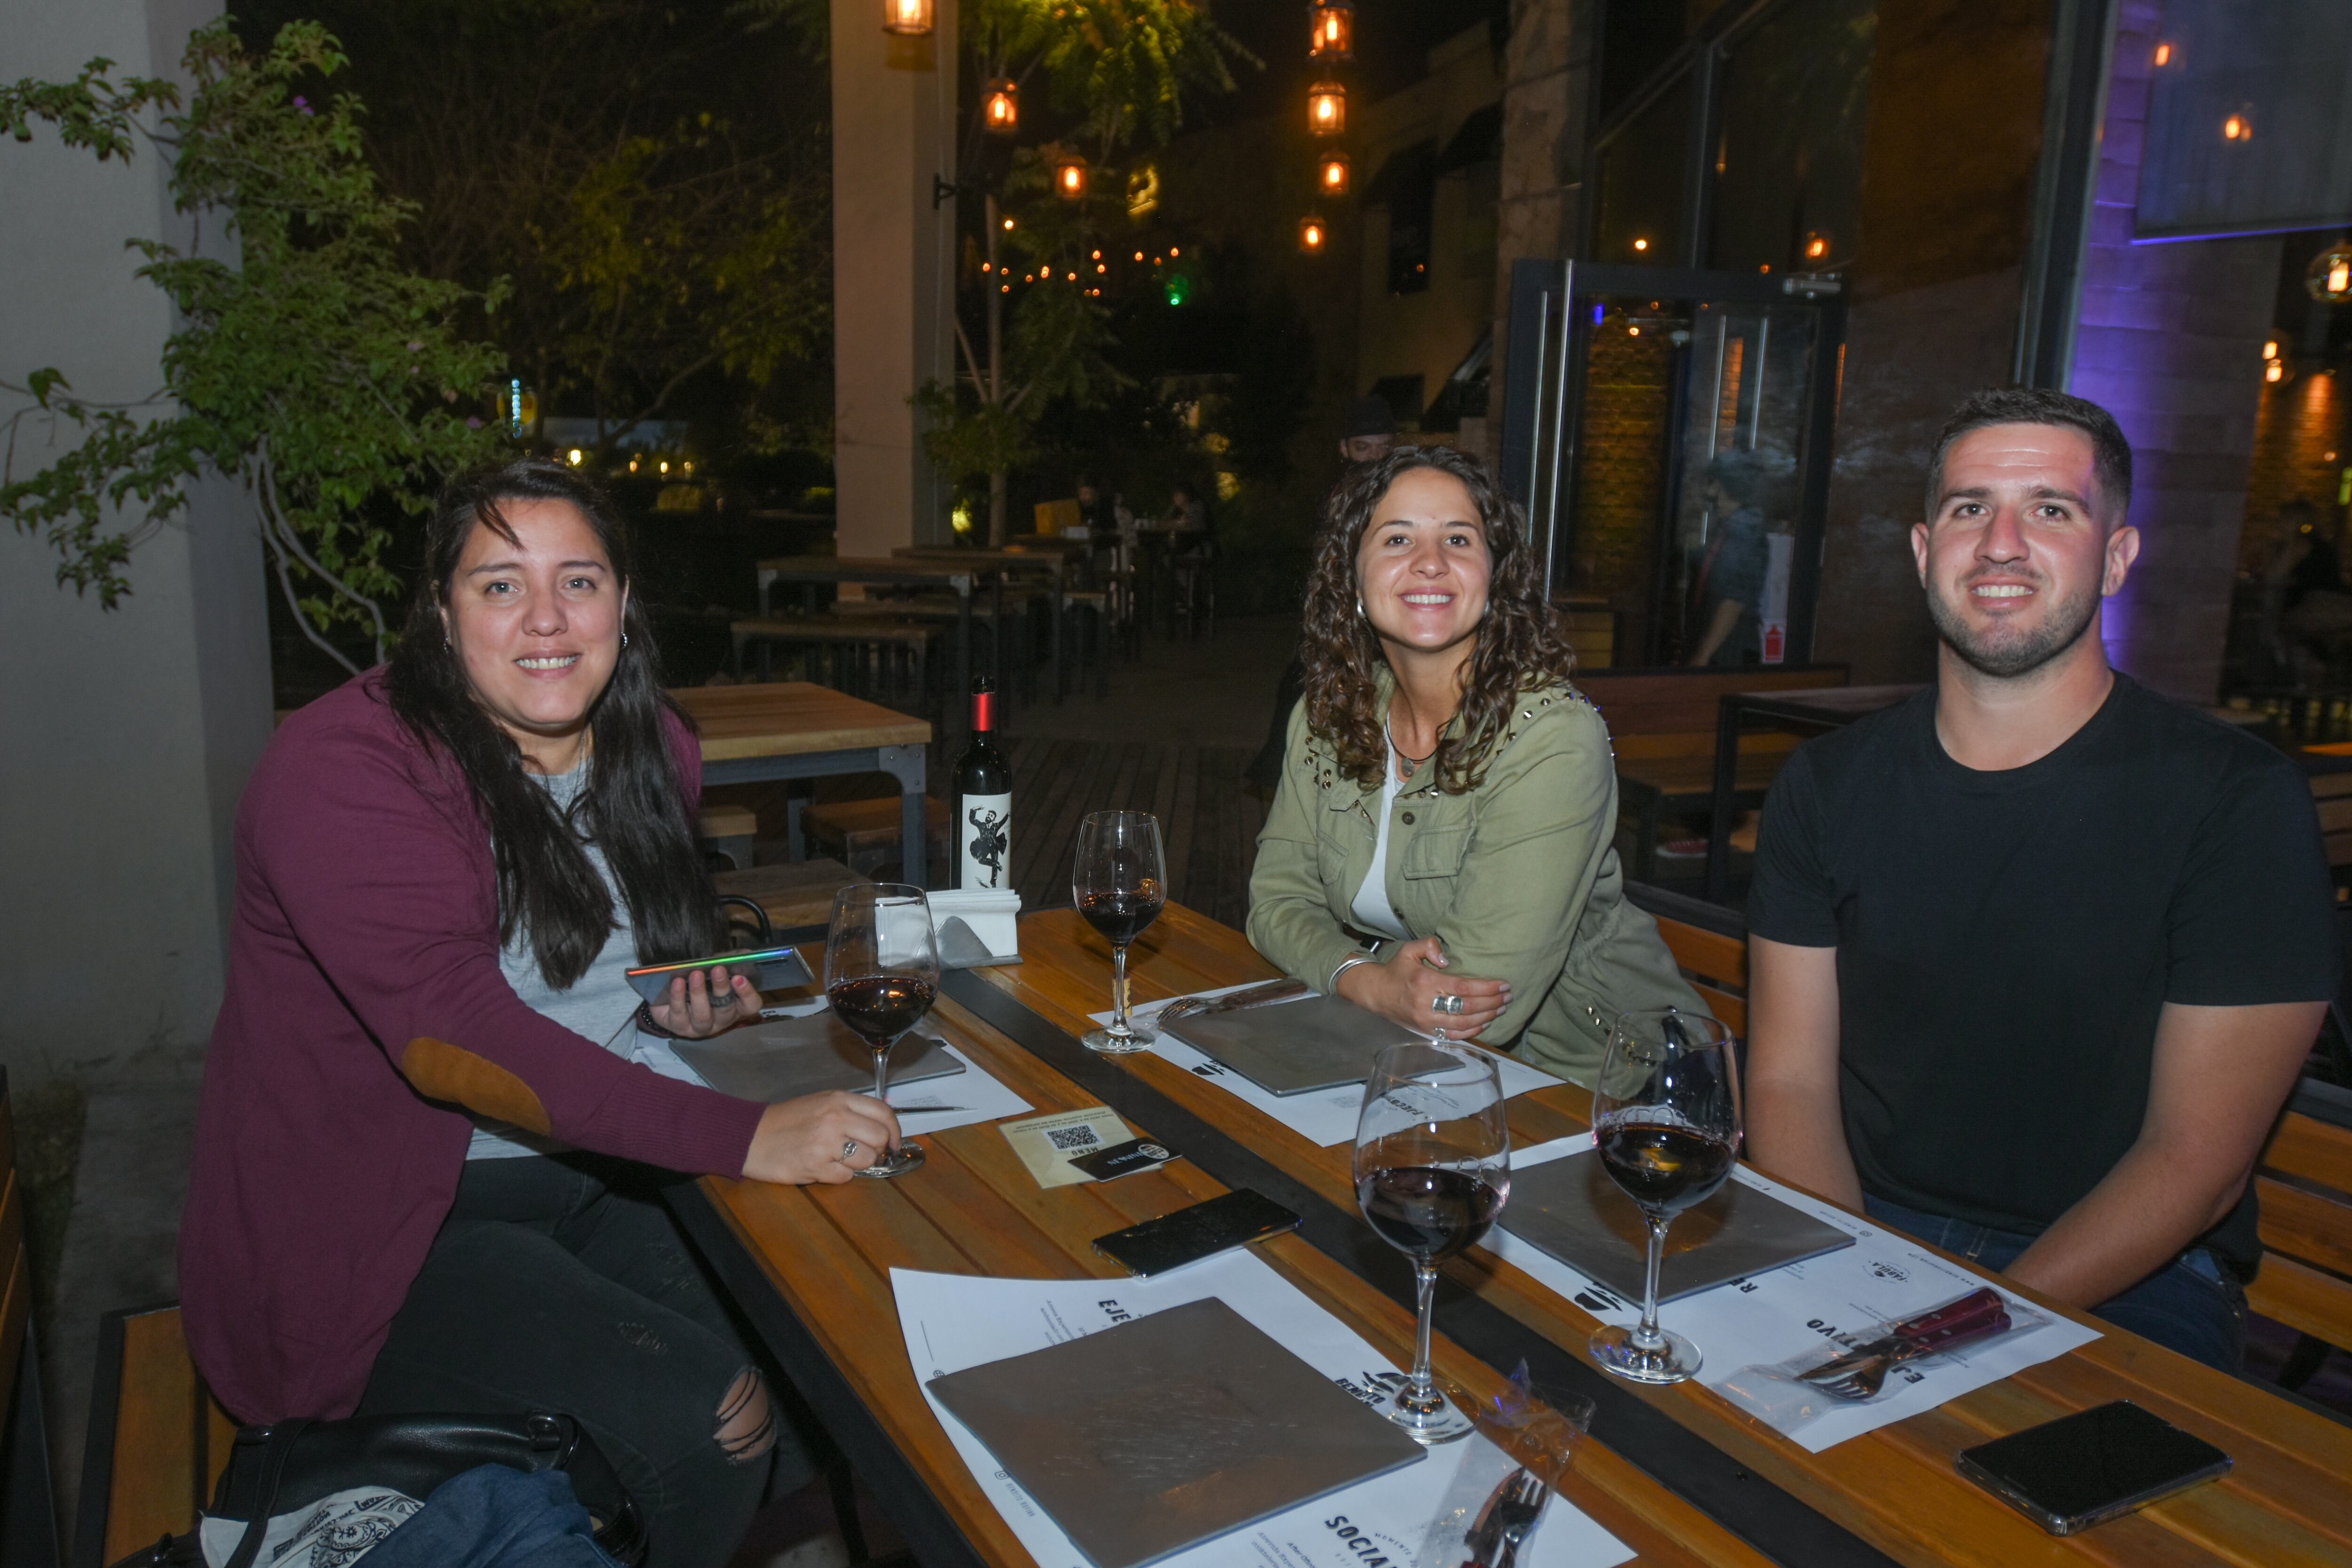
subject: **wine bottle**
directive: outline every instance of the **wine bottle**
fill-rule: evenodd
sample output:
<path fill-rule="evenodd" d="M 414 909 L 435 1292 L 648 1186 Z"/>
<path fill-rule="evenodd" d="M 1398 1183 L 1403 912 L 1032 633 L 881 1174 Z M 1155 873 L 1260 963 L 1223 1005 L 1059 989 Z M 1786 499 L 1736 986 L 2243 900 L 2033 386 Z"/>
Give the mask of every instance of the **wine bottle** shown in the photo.
<path fill-rule="evenodd" d="M 971 681 L 971 728 L 969 742 L 957 760 L 952 777 L 954 795 L 953 838 L 956 860 L 956 887 L 964 889 L 1003 889 L 1011 885 L 1012 780 L 1009 767 L 992 740 L 995 721 L 995 694 L 991 678 L 980 675 Z"/>

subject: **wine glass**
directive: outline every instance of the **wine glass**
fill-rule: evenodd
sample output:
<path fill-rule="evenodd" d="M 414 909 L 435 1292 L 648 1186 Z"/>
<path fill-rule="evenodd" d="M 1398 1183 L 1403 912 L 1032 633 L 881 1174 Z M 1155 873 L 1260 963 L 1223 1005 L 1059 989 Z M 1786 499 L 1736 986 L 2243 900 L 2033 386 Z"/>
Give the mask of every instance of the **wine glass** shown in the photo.
<path fill-rule="evenodd" d="M 1082 1036 L 1082 1045 L 1102 1054 L 1126 1054 L 1146 1049 L 1157 1039 L 1154 1032 L 1130 1022 L 1126 958 L 1128 945 L 1157 919 L 1166 902 L 1166 873 L 1160 826 L 1152 814 L 1108 809 L 1089 814 L 1079 829 L 1073 872 L 1074 901 L 1078 911 L 1112 944 L 1114 954 L 1113 998 L 1114 1016 L 1110 1025 Z"/>
<path fill-rule="evenodd" d="M 1381 1412 L 1424 1445 L 1466 1436 L 1474 1425 L 1438 1391 L 1430 1370 L 1430 1345 L 1436 1265 L 1480 1239 L 1503 1209 L 1509 1185 L 1506 1101 L 1495 1063 L 1481 1052 L 1447 1041 L 1442 1032 L 1430 1041 L 1406 1041 L 1381 1051 L 1367 1082 L 1355 1146 L 1353 1173 L 1360 1209 L 1377 1235 L 1412 1258 L 1417 1278 L 1418 1321 L 1413 1372 L 1391 1394 Z"/>
<path fill-rule="evenodd" d="M 1731 1173 L 1741 1138 L 1740 1092 L 1730 1032 L 1713 1018 L 1668 1008 L 1622 1014 L 1605 1049 L 1593 1095 L 1593 1129 L 1602 1167 L 1643 1212 L 1648 1234 L 1643 1315 L 1635 1328 L 1605 1327 L 1591 1336 L 1590 1352 L 1604 1370 L 1634 1382 L 1661 1384 L 1684 1381 L 1698 1372 L 1703 1354 L 1688 1339 L 1658 1327 L 1657 1293 L 1664 1238 L 1673 1215 L 1710 1197 Z"/>
<path fill-rule="evenodd" d="M 825 985 L 834 1015 L 868 1044 L 875 1064 L 875 1098 L 887 1103 L 887 1060 L 892 1045 L 928 1013 L 936 997 L 940 968 L 931 916 L 925 891 L 909 884 L 883 883 L 845 886 L 835 894 L 825 949 Z M 912 1142 L 904 1142 L 856 1173 L 875 1179 L 896 1177 L 921 1165 L 925 1151 Z"/>

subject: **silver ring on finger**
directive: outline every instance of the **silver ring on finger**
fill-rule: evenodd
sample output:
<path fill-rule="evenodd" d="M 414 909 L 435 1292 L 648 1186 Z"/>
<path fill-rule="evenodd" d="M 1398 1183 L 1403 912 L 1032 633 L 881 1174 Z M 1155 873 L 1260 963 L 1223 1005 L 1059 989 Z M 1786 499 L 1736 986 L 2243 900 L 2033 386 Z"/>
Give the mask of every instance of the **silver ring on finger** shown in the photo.
<path fill-rule="evenodd" d="M 1458 994 L 1439 994 L 1432 997 L 1431 1006 L 1433 1012 L 1447 1015 L 1461 1015 L 1465 1010 L 1465 998 Z"/>
<path fill-rule="evenodd" d="M 860 1146 L 856 1140 L 845 1141 L 840 1158 L 842 1163 L 848 1163 L 853 1160 Z"/>

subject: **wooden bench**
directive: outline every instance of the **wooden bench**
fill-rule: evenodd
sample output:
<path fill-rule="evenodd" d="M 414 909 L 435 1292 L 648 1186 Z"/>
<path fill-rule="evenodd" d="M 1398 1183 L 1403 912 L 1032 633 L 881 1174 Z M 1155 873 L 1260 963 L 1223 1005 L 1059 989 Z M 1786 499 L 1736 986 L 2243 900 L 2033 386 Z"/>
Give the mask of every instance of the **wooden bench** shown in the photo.
<path fill-rule="evenodd" d="M 1822 689 L 1847 685 L 1847 667 L 1841 665 L 1600 671 L 1574 676 L 1574 684 L 1592 701 L 1609 725 L 1620 787 L 1622 821 L 1629 817 L 1634 841 L 1628 874 L 1647 883 L 1654 877 L 1661 820 L 1669 812 L 1697 812 L 1712 805 L 1720 698 L 1731 692 Z M 1740 748 L 1734 801 L 1742 806 L 1758 805 L 1800 736 L 1771 732 L 1749 736 Z"/>
<path fill-rule="evenodd" d="M 705 805 L 698 813 L 697 827 L 698 838 L 703 848 L 727 858 L 732 869 L 740 870 L 752 868 L 758 828 L 757 814 L 751 809 L 735 804 Z"/>
<path fill-rule="evenodd" d="M 716 890 L 722 895 L 751 899 L 765 910 L 778 941 L 798 940 L 791 933 L 814 931 L 820 934 L 829 923 L 834 898 L 841 888 L 872 879 L 836 861 L 820 858 L 717 873 L 712 879 Z"/>
<path fill-rule="evenodd" d="M 75 1539 L 74 1568 L 101 1568 L 168 1535 L 191 1531 L 229 1458 L 238 1425 L 210 1395 L 190 1358 L 176 1304 L 108 1312 L 102 1319 Z"/>
<path fill-rule="evenodd" d="M 2306 748 L 2299 758 L 2314 797 L 2328 864 L 2342 884 L 2347 868 L 2352 868 L 2352 745 L 2334 744 Z"/>
<path fill-rule="evenodd" d="M 899 855 L 902 828 L 901 797 L 892 796 L 809 805 L 798 815 L 809 852 L 824 851 L 860 876 L 866 876 Z M 926 796 L 925 806 L 931 853 L 944 861 L 950 806 L 938 797 Z"/>
<path fill-rule="evenodd" d="M 53 1564 L 60 1561 L 36 1339 L 31 1318 L 33 1291 L 26 1226 L 27 1200 L 16 1169 L 13 1107 L 5 1068 L 0 1066 L 0 1563 Z"/>

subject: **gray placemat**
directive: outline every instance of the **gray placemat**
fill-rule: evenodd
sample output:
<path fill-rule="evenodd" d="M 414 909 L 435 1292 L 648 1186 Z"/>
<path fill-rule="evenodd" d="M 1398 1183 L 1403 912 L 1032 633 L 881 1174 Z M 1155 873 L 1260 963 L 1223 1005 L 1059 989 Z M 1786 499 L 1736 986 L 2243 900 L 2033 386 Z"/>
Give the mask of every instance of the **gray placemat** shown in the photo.
<path fill-rule="evenodd" d="M 1424 1458 L 1420 1445 L 1217 1299 L 1211 1297 L 1054 1346 L 933 1379 L 926 1385 L 1098 1568 L 1134 1568 Z"/>
<path fill-rule="evenodd" d="M 1370 1074 L 1374 1058 L 1385 1047 L 1422 1037 L 1338 996 L 1320 996 L 1224 1013 L 1199 1014 L 1159 1026 L 1277 1096 L 1289 1096 L 1363 1081 Z"/>
<path fill-rule="evenodd" d="M 1638 1206 L 1609 1177 L 1596 1150 L 1514 1172 L 1502 1227 L 1635 1304 L 1643 1298 L 1647 1229 Z M 1727 1180 L 1713 1197 L 1674 1217 L 1661 1265 L 1660 1301 L 1668 1301 L 1854 1244 L 1854 1237 L 1736 1180 Z"/>
<path fill-rule="evenodd" d="M 711 1087 L 737 1098 L 772 1102 L 831 1089 L 870 1090 L 873 1081 L 872 1055 L 867 1046 L 828 1008 L 804 1017 L 771 1021 L 733 1030 L 708 1040 L 673 1040 L 675 1052 Z M 898 1084 L 962 1073 L 965 1067 L 919 1027 L 894 1045 L 889 1060 L 888 1083 Z"/>

